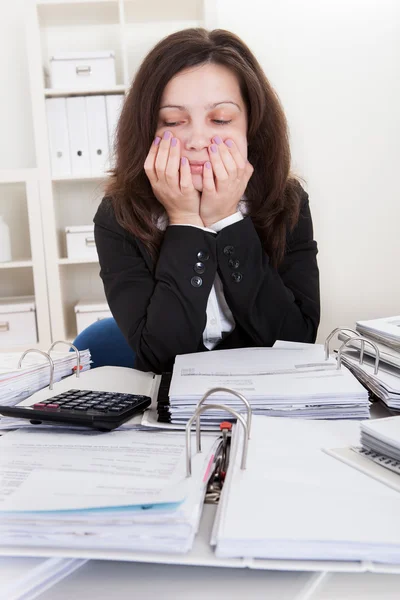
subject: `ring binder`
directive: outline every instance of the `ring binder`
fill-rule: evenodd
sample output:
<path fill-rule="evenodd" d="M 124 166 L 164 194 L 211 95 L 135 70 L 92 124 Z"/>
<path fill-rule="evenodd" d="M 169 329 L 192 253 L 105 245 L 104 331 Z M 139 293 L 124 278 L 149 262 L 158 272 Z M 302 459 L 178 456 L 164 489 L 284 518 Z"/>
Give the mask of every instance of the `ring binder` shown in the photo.
<path fill-rule="evenodd" d="M 67 345 L 74 350 L 77 358 L 76 373 L 76 377 L 79 377 L 81 368 L 80 365 L 80 357 L 79 350 L 71 343 L 63 340 L 60 340 L 53 342 L 49 349 L 48 348 L 48 353 L 50 356 L 50 353 L 55 346 L 56 345 L 62 343 L 60 344 L 65 344 Z"/>
<path fill-rule="evenodd" d="M 352 333 L 356 336 L 361 337 L 358 331 L 345 327 L 338 327 L 331 331 L 331 332 L 327 337 L 324 343 L 325 360 L 329 360 L 329 343 L 332 338 L 336 333 L 343 332 L 347 331 Z M 363 356 L 364 348 L 364 344 L 362 344 L 361 352 L 361 356 Z"/>
<path fill-rule="evenodd" d="M 247 408 L 247 425 L 248 439 L 250 439 L 251 425 L 251 420 L 252 410 L 249 402 L 241 393 L 236 391 L 229 388 L 221 387 L 215 387 L 208 390 L 197 404 L 196 410 L 205 403 L 208 397 L 217 392 L 227 392 L 239 398 L 244 403 Z M 201 452 L 200 431 L 200 427 L 197 426 L 199 423 L 199 419 L 196 424 L 196 440 L 197 448 L 197 452 Z"/>
<path fill-rule="evenodd" d="M 200 417 L 202 413 L 210 409 L 217 409 L 226 411 L 233 415 L 242 425 L 245 433 L 244 438 L 242 455 L 241 468 L 243 471 L 246 467 L 246 462 L 249 438 L 248 435 L 248 426 L 242 415 L 227 405 L 219 404 L 207 404 L 197 408 L 195 412 L 188 422 L 185 429 L 186 441 L 186 465 L 187 477 L 191 477 L 191 426 L 196 419 L 196 437 L 200 443 L 200 420 L 196 417 Z M 201 449 L 197 448 L 197 452 L 201 452 Z"/>
<path fill-rule="evenodd" d="M 24 358 L 28 353 L 33 352 L 38 353 L 46 357 L 47 357 L 48 360 L 50 364 L 50 371 L 49 390 L 53 390 L 54 368 L 54 363 L 52 359 L 49 354 L 45 352 L 38 349 L 27 349 L 22 355 L 19 360 L 17 368 L 21 368 L 21 365 Z"/>
<path fill-rule="evenodd" d="M 348 344 L 353 341 L 360 341 L 362 345 L 362 348 L 364 348 L 364 344 L 367 343 L 373 347 L 375 351 L 375 358 L 374 375 L 378 374 L 380 358 L 380 354 L 378 346 L 373 342 L 363 337 L 360 336 L 356 337 L 352 337 L 345 341 L 339 349 L 338 351 L 337 364 L 337 369 L 341 369 L 342 355 L 343 351 Z M 360 350 L 360 355 L 359 364 L 363 364 L 363 355 Z"/>

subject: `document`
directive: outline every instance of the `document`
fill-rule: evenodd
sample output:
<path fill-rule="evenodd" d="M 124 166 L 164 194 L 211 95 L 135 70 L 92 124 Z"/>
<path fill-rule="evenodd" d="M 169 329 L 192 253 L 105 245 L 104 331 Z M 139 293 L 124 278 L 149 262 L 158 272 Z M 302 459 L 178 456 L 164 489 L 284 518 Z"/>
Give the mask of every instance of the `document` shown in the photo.
<path fill-rule="evenodd" d="M 192 546 L 199 523 L 208 479 L 220 436 L 205 436 L 202 445 L 202 453 L 192 453 L 192 477 L 186 477 L 186 452 L 185 435 L 174 433 L 156 433 L 139 431 L 87 432 L 21 430 L 9 433 L 0 439 L 0 553 L 14 547 L 28 549 L 34 554 L 34 548 L 70 548 L 76 558 L 90 557 L 101 549 L 126 551 L 167 552 L 187 552 Z"/>
<path fill-rule="evenodd" d="M 183 436 L 156 436 L 150 433 L 134 436 L 128 431 L 105 433 L 91 432 L 86 434 L 61 431 L 55 433 L 51 431 L 18 430 L 10 433 L 1 440 L 0 473 L 0 511 L 12 511 L 61 510 L 66 508 L 70 510 L 111 506 L 135 506 L 153 503 L 165 503 L 182 502 L 187 492 L 184 475 L 185 465 L 185 444 Z"/>
<path fill-rule="evenodd" d="M 272 416 L 298 416 L 312 418 L 369 418 L 369 403 L 367 391 L 346 367 L 337 370 L 337 363 L 334 357 L 325 358 L 323 346 L 308 344 L 289 345 L 285 343 L 273 348 L 248 348 L 236 350 L 223 350 L 182 355 L 176 357 L 169 393 L 169 406 L 170 422 L 176 424 L 187 421 L 193 413 L 197 403 L 208 390 L 218 387 L 229 388 L 244 395 L 250 403 L 254 413 Z M 243 402 L 228 392 L 218 391 L 210 397 L 211 402 L 223 401 L 232 408 L 244 412 Z M 224 413 L 217 411 L 205 413 L 201 416 L 204 423 L 228 416 Z"/>
<path fill-rule="evenodd" d="M 236 426 L 230 457 L 230 464 L 219 507 L 215 535 L 217 556 L 276 559 L 345 560 L 400 563 L 400 528 L 394 525 L 400 510 L 400 494 L 392 489 L 334 459 L 323 452 L 323 448 L 353 445 L 358 442 L 359 424 L 348 421 L 315 421 L 276 419 L 254 416 L 249 443 L 246 470 L 240 468 L 243 437 L 242 427 Z M 371 519 L 378 509 L 380 518 Z"/>

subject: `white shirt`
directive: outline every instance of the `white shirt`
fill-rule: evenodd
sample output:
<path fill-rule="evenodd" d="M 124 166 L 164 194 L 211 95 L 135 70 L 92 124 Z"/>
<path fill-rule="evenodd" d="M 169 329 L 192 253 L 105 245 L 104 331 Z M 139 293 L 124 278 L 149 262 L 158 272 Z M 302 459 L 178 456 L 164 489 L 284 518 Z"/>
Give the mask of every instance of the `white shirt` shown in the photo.
<path fill-rule="evenodd" d="M 217 272 L 209 296 L 206 310 L 207 318 L 206 325 L 203 334 L 203 343 L 210 350 L 214 348 L 220 340 L 233 330 L 235 326 L 235 321 L 226 301 L 221 280 Z M 246 214 L 246 206 L 244 201 L 240 201 L 238 207 L 238 211 L 234 214 L 219 221 L 208 227 L 202 227 L 195 225 L 172 225 L 175 226 L 188 226 L 200 228 L 213 233 L 217 233 L 227 226 L 239 221 L 243 219 L 243 215 Z M 168 224 L 167 219 L 159 219 L 157 225 L 160 229 L 164 229 Z"/>

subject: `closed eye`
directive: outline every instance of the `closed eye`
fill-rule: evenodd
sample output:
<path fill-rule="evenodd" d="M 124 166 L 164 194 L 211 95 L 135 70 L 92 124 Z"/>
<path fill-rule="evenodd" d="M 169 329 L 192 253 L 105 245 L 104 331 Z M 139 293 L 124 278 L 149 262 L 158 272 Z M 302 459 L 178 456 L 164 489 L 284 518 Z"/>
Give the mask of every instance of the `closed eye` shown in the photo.
<path fill-rule="evenodd" d="M 231 120 L 222 120 L 214 119 L 213 122 L 214 123 L 218 125 L 227 125 L 231 123 L 233 121 Z M 163 125 L 165 127 L 175 127 L 181 124 L 180 122 L 164 122 Z"/>

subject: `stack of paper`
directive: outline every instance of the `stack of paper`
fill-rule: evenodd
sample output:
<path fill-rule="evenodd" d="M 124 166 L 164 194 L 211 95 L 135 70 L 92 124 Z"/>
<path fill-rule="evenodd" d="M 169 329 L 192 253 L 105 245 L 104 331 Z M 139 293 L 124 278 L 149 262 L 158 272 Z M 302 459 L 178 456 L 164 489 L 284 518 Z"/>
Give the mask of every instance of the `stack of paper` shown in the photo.
<path fill-rule="evenodd" d="M 367 424 L 361 423 L 361 444 L 366 449 L 384 455 L 397 461 L 400 461 L 400 416 L 395 416 L 371 421 Z"/>
<path fill-rule="evenodd" d="M 5 600 L 32 600 L 41 596 L 43 592 L 49 589 L 87 562 L 88 561 L 80 559 L 58 558 L 5 557 L 0 557 L 0 567 L 1 597 Z"/>
<path fill-rule="evenodd" d="M 360 321 L 356 321 L 356 329 L 361 335 L 381 343 L 398 352 L 400 351 L 400 316 L 395 316 L 393 317 L 381 318 L 372 320 Z"/>
<path fill-rule="evenodd" d="M 369 403 L 367 391 L 344 366 L 338 371 L 336 359 L 332 357 L 325 361 L 323 347 L 319 345 L 281 343 L 272 348 L 252 348 L 180 355 L 176 357 L 169 394 L 169 404 L 167 412 L 164 405 L 160 407 L 159 416 L 175 424 L 185 423 L 193 414 L 197 403 L 208 390 L 215 387 L 226 387 L 242 393 L 250 403 L 254 414 L 324 419 L 352 418 L 357 419 L 369 417 Z M 241 412 L 246 412 L 246 408 L 239 398 L 224 392 L 217 392 L 209 398 L 212 403 L 220 401 Z M 224 418 L 231 418 L 226 412 L 208 411 L 202 415 L 202 423 L 217 424 Z"/>
<path fill-rule="evenodd" d="M 396 367 L 391 366 L 386 363 L 380 363 L 378 373 L 374 373 L 375 358 L 364 356 L 363 363 L 359 363 L 359 351 L 347 351 L 342 354 L 342 361 L 360 382 L 364 385 L 391 410 L 400 410 L 400 369 Z"/>
<path fill-rule="evenodd" d="M 359 424 L 349 421 L 336 422 L 262 418 L 254 416 L 248 449 L 246 470 L 240 470 L 243 437 L 242 427 L 235 426 L 230 456 L 230 463 L 219 506 L 213 534 L 217 556 L 246 558 L 368 561 L 400 564 L 400 528 L 396 525 L 400 511 L 400 496 L 398 492 L 322 452 L 322 448 L 349 446 L 357 444 L 359 439 Z M 370 519 L 378 510 L 380 518 Z"/>
<path fill-rule="evenodd" d="M 72 433 L 64 431 L 17 430 L 0 438 L 0 538 L 2 548 L 8 548 L 11 554 L 14 547 L 73 548 L 75 557 L 85 557 L 85 550 L 109 549 L 151 552 L 187 552 L 191 547 L 199 524 L 208 476 L 212 468 L 215 449 L 220 442 L 216 436 L 203 438 L 203 452 L 192 456 L 192 477 L 186 477 L 185 435 L 134 431 Z"/>
<path fill-rule="evenodd" d="M 18 363 L 22 353 L 2 353 L 0 356 L 0 405 L 14 405 L 35 393 L 37 391 L 49 385 L 50 379 L 50 367 L 49 362 L 46 357 L 37 353 L 30 353 L 25 356 L 21 368 L 18 369 Z M 75 352 L 52 352 L 51 355 L 54 365 L 54 382 L 58 381 L 64 377 L 72 373 L 77 361 Z M 84 350 L 80 352 L 80 358 L 81 372 L 90 369 L 90 354 L 89 350 Z"/>

